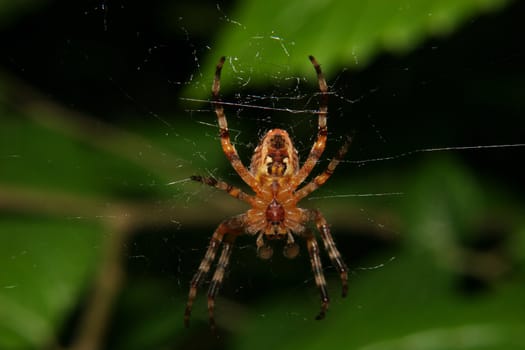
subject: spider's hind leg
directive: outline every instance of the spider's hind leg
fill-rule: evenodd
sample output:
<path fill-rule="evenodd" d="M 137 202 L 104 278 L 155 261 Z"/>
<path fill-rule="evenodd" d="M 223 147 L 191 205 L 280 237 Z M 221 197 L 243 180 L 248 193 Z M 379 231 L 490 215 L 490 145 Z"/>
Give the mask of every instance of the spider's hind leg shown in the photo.
<path fill-rule="evenodd" d="M 319 210 L 313 210 L 309 213 L 314 218 L 317 228 L 319 231 L 325 248 L 332 263 L 339 273 L 342 285 L 342 296 L 346 297 L 348 289 L 348 268 L 343 260 L 339 251 L 330 232 L 329 226 L 326 220 Z"/>
<path fill-rule="evenodd" d="M 306 240 L 308 250 L 310 257 L 310 261 L 312 266 L 312 270 L 314 275 L 315 282 L 320 292 L 321 298 L 321 309 L 319 313 L 316 317 L 317 320 L 320 320 L 324 318 L 329 305 L 329 298 L 327 289 L 326 280 L 324 275 L 321 261 L 320 257 L 319 248 L 317 241 L 315 237 L 310 230 L 306 230 L 303 235 Z"/>
<path fill-rule="evenodd" d="M 218 263 L 208 290 L 208 303 L 209 321 L 210 327 L 214 332 L 215 328 L 214 310 L 215 308 L 215 298 L 223 281 L 225 272 L 229 264 L 230 257 L 233 246 L 233 238 L 231 242 L 224 242 L 223 247 Z"/>
<path fill-rule="evenodd" d="M 208 292 L 208 307 L 210 315 L 210 324 L 213 328 L 214 324 L 213 315 L 214 303 L 214 299 L 217 292 L 223 279 L 224 271 L 227 266 L 234 238 L 242 233 L 242 229 L 244 220 L 244 215 L 239 215 L 224 221 L 218 226 L 213 235 L 204 257 L 201 262 L 197 271 L 191 281 L 189 293 L 184 315 L 184 325 L 188 327 L 194 300 L 195 300 L 198 288 L 202 283 L 209 271 L 218 251 L 220 245 L 223 244 L 223 249 Z"/>

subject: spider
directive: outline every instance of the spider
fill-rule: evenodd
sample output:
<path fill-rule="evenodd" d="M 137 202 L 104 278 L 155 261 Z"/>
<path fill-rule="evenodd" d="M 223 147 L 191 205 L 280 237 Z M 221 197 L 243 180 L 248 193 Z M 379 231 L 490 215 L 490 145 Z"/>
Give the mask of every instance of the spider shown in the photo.
<path fill-rule="evenodd" d="M 277 239 L 287 239 L 283 251 L 285 257 L 292 259 L 298 255 L 299 248 L 295 241 L 295 236 L 305 238 L 316 285 L 321 295 L 321 307 L 316 319 L 323 319 L 329 306 L 329 298 L 320 257 L 320 249 L 312 230 L 307 227 L 308 223 L 315 222 L 325 248 L 332 263 L 339 273 L 342 284 L 342 297 L 346 296 L 348 288 L 348 277 L 347 268 L 333 240 L 328 223 L 319 210 L 297 208 L 297 203 L 325 183 L 333 173 L 336 167 L 347 152 L 350 141 L 349 136 L 323 172 L 301 187 L 300 186 L 311 172 L 324 151 L 327 138 L 327 109 L 328 87 L 320 66 L 313 56 L 308 56 L 316 72 L 321 96 L 318 113 L 318 126 L 317 137 L 305 162 L 300 166 L 298 154 L 288 133 L 281 129 L 274 129 L 267 132 L 254 151 L 249 170 L 243 165 L 234 146 L 230 140 L 226 117 L 219 96 L 221 71 L 226 57 L 221 57 L 216 67 L 212 90 L 213 104 L 218 120 L 222 149 L 231 164 L 240 177 L 255 192 L 252 196 L 238 188 L 212 177 L 192 176 L 192 180 L 226 191 L 231 196 L 247 203 L 251 208 L 244 213 L 227 219 L 221 222 L 213 234 L 206 252 L 191 282 L 184 318 L 185 326 L 189 326 L 189 320 L 193 303 L 199 287 L 208 273 L 222 244 L 222 249 L 208 291 L 208 302 L 209 322 L 211 329 L 215 330 L 214 310 L 216 296 L 224 277 L 236 237 L 243 234 L 256 236 L 257 255 L 263 259 L 269 259 L 274 251 L 267 241 Z"/>

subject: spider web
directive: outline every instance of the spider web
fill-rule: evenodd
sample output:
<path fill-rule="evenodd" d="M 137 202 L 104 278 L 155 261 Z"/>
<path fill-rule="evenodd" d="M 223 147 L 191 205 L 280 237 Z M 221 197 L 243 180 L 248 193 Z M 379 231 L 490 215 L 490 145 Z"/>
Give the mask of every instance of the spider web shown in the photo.
<path fill-rule="evenodd" d="M 342 200 L 337 205 L 346 205 L 361 198 L 380 202 L 385 200 L 397 203 L 396 197 L 405 197 L 407 186 L 400 183 L 387 185 L 378 190 L 349 189 L 355 174 L 389 173 L 394 169 L 423 161 L 431 157 L 457 158 L 481 172 L 489 172 L 492 177 L 502 176 L 518 185 L 519 179 L 511 176 L 514 161 L 523 151 L 522 133 L 509 132 L 508 128 L 513 122 L 513 116 L 504 117 L 497 122 L 499 126 L 487 133 L 483 125 L 496 123 L 494 116 L 486 112 L 478 115 L 467 106 L 461 106 L 461 112 L 457 111 L 457 91 L 447 92 L 447 82 L 456 83 L 455 75 L 467 74 L 472 81 L 485 74 L 484 68 L 490 66 L 495 75 L 504 73 L 496 67 L 503 61 L 513 66 L 513 59 L 501 54 L 472 61 L 466 66 L 443 72 L 433 72 L 420 66 L 425 59 L 434 63 L 450 55 L 446 44 L 438 40 L 429 42 L 408 58 L 382 57 L 373 65 L 377 71 L 354 72 L 350 67 L 340 68 L 335 74 L 329 72 L 330 67 L 323 66 L 324 72 L 330 76 L 329 133 L 327 149 L 313 175 L 322 171 L 339 146 L 344 135 L 352 134 L 354 141 L 349 153 L 336 172 L 333 181 L 348 182 L 349 186 L 331 187 L 330 182 L 307 199 L 306 207 L 322 206 L 328 200 Z M 223 103 L 226 110 L 233 141 L 245 164 L 249 164 L 250 156 L 261 137 L 271 128 L 283 128 L 290 132 L 303 161 L 316 137 L 317 84 L 314 70 L 310 76 L 293 75 L 291 66 L 269 63 L 276 69 L 267 75 L 268 86 L 262 89 L 252 85 L 251 72 L 265 65 L 246 67 L 238 57 L 228 57 L 226 68 L 231 72 L 223 74 L 222 83 L 230 85 L 231 92 L 223 93 Z M 181 97 L 182 101 L 191 103 L 186 110 L 196 123 L 210 129 L 208 135 L 218 144 L 215 121 L 209 122 L 214 117 L 213 108 L 192 107 L 192 103 L 208 105 L 209 100 Z M 371 235 L 398 238 L 401 233 L 398 228 L 369 212 L 366 205 L 356 205 L 363 219 L 380 232 Z M 353 274 L 384 268 L 395 260 L 395 256 L 387 253 L 374 261 L 353 262 Z M 284 56 L 293 55 L 293 49 L 288 46 L 293 40 L 272 35 L 254 36 L 253 41 L 278 41 Z M 235 173 L 226 165 L 226 169 L 203 169 L 210 175 L 241 186 Z M 243 24 L 230 18 L 221 10 L 224 22 L 246 30 Z M 357 251 L 371 243 L 357 239 L 349 244 L 358 246 Z M 395 86 L 380 74 L 392 76 L 403 86 Z M 191 83 L 209 89 L 200 77 Z M 207 200 L 220 201 L 219 194 L 210 195 Z M 460 113 L 473 114 L 462 122 Z M 309 276 L 304 282 L 312 288 L 314 284 Z M 301 313 L 291 312 L 292 317 L 308 317 Z M 209 195 L 209 189 L 203 188 L 199 195 Z M 254 252 L 249 243 L 240 247 Z M 242 262 L 242 256 L 233 263 L 245 266 Z M 377 101 L 384 103 L 389 107 L 377 107 Z M 297 285 L 292 294 L 304 287 Z M 327 273 L 334 273 L 328 263 Z M 273 275 L 280 273 L 269 267 Z M 415 100 L 410 97 L 411 92 L 416 95 Z M 349 251 L 350 256 L 360 254 Z M 236 273 L 242 273 L 243 269 L 236 269 Z M 375 248 L 382 245 L 376 242 Z M 365 230 L 364 235 L 371 234 Z"/>
<path fill-rule="evenodd" d="M 447 73 L 449 80 L 421 64 L 437 65 L 449 52 L 445 42 L 429 41 L 407 58 L 382 56 L 369 71 L 357 72 L 350 67 L 338 67 L 335 73 L 331 67 L 323 66 L 330 87 L 329 110 L 329 134 L 327 148 L 313 174 L 320 173 L 340 145 L 343 136 L 350 133 L 354 140 L 349 153 L 330 182 L 310 196 L 305 202 L 306 207 L 322 206 L 329 200 L 337 200 L 337 205 L 345 206 L 361 198 L 378 202 L 385 200 L 394 202 L 407 194 L 405 186 L 399 183 L 366 190 L 358 188 L 352 191 L 352 180 L 362 174 L 387 173 L 396 168 L 419 162 L 427 154 L 445 154 L 459 158 L 483 171 L 508 174 L 513 167 L 513 159 L 523 150 L 522 135 L 510 132 L 512 118 L 497 121 L 494 116 L 474 117 L 466 123 L 445 117 L 456 108 L 455 96 L 444 91 L 447 81 L 454 81 L 453 76 L 469 71 L 469 79 L 483 75 L 486 65 L 495 69 L 497 65 L 508 60 L 507 56 L 500 54 L 470 62 L 466 66 Z M 293 75 L 293 67 L 260 60 L 260 66 L 248 65 L 237 57 L 228 57 L 221 83 L 229 88 L 222 94 L 232 139 L 245 165 L 249 165 L 250 157 L 260 138 L 271 128 L 284 128 L 290 133 L 302 159 L 305 159 L 316 136 L 318 88 L 314 69 L 309 76 Z M 123 95 L 152 118 L 151 123 L 165 130 L 168 137 L 182 138 L 191 156 L 187 160 L 190 164 L 199 159 L 200 173 L 219 178 L 245 188 L 224 158 L 220 149 L 214 112 L 208 100 L 182 96 L 178 100 L 185 106 L 183 117 L 190 121 L 204 138 L 190 138 L 177 130 L 178 121 L 159 113 L 150 105 L 144 106 L 142 98 L 132 94 L 117 84 Z M 167 79 L 168 86 L 184 86 L 209 94 L 211 75 L 203 72 L 201 62 L 203 54 L 214 55 L 215 48 L 209 44 L 198 43 L 182 16 L 177 25 L 186 47 L 182 54 L 193 63 L 192 74 L 182 80 Z M 188 182 L 188 178 L 176 178 L 166 184 L 182 190 L 174 193 L 173 200 L 183 200 L 189 208 L 197 203 L 230 202 L 234 201 L 223 193 Z M 176 247 L 180 264 L 176 280 L 181 289 L 185 289 L 185 283 L 193 272 L 183 264 L 195 266 L 205 251 L 206 240 L 201 239 L 188 249 L 181 246 Z M 237 248 L 241 253 L 233 257 L 232 268 L 238 276 L 255 260 L 254 240 L 247 238 L 242 240 Z M 377 229 L 376 237 L 399 237 L 399 229 L 368 212 L 368 205 L 357 206 L 361 218 Z M 250 276 L 227 282 L 236 297 L 249 298 L 260 283 Z M 270 35 L 253 35 L 253 42 L 277 42 L 284 56 L 293 55 L 293 39 Z M 387 254 L 374 261 L 351 261 L 353 273 L 381 268 L 393 261 L 394 257 Z M 151 68 L 155 58 L 169 45 L 162 43 L 149 46 L 143 59 L 136 67 L 137 71 Z M 315 289 L 306 259 L 302 259 L 303 273 L 291 293 L 304 289 L 303 282 L 313 291 L 311 299 L 315 300 Z M 251 30 L 246 25 L 228 16 L 227 11 L 217 5 L 216 14 L 218 21 L 242 30 Z M 488 118 L 488 123 L 500 122 L 502 127 L 499 133 L 474 135 L 470 130 L 487 130 L 472 125 L 476 123 L 486 124 L 483 118 Z M 253 71 L 262 70 L 273 64 L 272 72 L 267 74 L 267 86 L 260 87 L 254 83 L 251 75 Z M 283 265 L 282 261 L 276 267 L 264 265 L 270 272 L 269 282 L 277 280 Z M 409 96 L 415 89 L 420 90 L 417 96 L 430 104 L 425 105 Z M 334 232 L 339 242 L 345 243 L 334 224 Z M 232 204 L 232 215 L 244 209 Z M 401 82 L 402 86 L 394 85 L 384 75 L 390 76 L 393 81 Z M 331 186 L 332 181 L 337 184 L 346 183 L 351 186 Z M 130 257 L 148 259 L 147 255 L 141 254 Z M 184 228 L 185 223 L 174 220 L 179 228 Z M 443 134 L 443 130 L 450 130 L 455 137 Z M 378 101 L 390 107 L 377 108 Z M 325 262 L 325 269 L 332 273 L 330 265 Z M 480 160 L 490 160 L 489 164 L 480 164 Z M 302 313 L 292 313 L 300 318 L 305 317 Z M 349 240 L 354 245 L 361 240 Z M 211 232 L 215 223 L 206 229 Z M 360 246 L 371 244 L 365 240 Z M 376 248 L 384 243 L 374 243 Z M 217 57 L 225 53 L 215 53 Z M 351 256 L 359 253 L 349 252 Z"/>

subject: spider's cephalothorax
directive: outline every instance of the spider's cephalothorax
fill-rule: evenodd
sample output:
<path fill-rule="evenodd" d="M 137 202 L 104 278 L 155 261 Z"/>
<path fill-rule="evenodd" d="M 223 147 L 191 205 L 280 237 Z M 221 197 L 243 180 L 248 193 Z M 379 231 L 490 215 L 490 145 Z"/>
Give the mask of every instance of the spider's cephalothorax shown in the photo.
<path fill-rule="evenodd" d="M 348 276 L 346 267 L 336 246 L 325 218 L 318 210 L 310 210 L 297 207 L 297 203 L 327 181 L 347 151 L 350 139 L 348 138 L 324 171 L 309 182 L 301 186 L 318 161 L 325 148 L 327 133 L 327 104 L 328 88 L 320 67 L 314 57 L 309 56 L 317 74 L 321 98 L 318 114 L 318 130 L 316 139 L 305 162 L 300 165 L 297 151 L 294 147 L 291 139 L 286 131 L 281 129 L 273 129 L 266 133 L 255 150 L 249 170 L 242 163 L 235 148 L 231 143 L 225 114 L 219 98 L 220 76 L 225 59 L 221 58 L 217 66 L 212 89 L 215 111 L 217 115 L 223 151 L 238 174 L 254 193 L 250 195 L 235 187 L 210 177 L 193 176 L 192 179 L 223 190 L 232 196 L 249 204 L 251 208 L 246 212 L 223 221 L 214 232 L 205 255 L 191 283 L 185 314 L 185 324 L 188 325 L 192 307 L 199 286 L 209 271 L 220 247 L 222 248 L 208 291 L 208 307 L 210 326 L 215 328 L 214 313 L 215 297 L 222 282 L 229 260 L 235 238 L 242 234 L 257 235 L 256 241 L 258 256 L 266 260 L 272 256 L 273 250 L 267 242 L 268 239 L 287 239 L 283 254 L 290 259 L 298 255 L 299 250 L 293 236 L 305 238 L 316 283 L 321 295 L 321 310 L 316 319 L 324 318 L 329 302 L 325 279 L 322 268 L 317 241 L 313 233 L 306 225 L 310 222 L 314 222 L 330 259 L 340 275 L 343 288 L 342 294 L 346 297 Z"/>
<path fill-rule="evenodd" d="M 251 163 L 250 168 L 251 173 L 263 184 L 268 181 L 272 181 L 281 177 L 281 181 L 285 181 L 297 172 L 299 163 L 297 152 L 287 132 L 281 129 L 275 129 L 267 132 L 254 152 Z"/>

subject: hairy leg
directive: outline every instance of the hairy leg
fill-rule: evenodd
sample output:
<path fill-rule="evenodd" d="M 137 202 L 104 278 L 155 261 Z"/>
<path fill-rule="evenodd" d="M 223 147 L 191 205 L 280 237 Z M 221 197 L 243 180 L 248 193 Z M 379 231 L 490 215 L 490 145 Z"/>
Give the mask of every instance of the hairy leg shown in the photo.
<path fill-rule="evenodd" d="M 342 286 L 342 295 L 344 298 L 347 294 L 348 288 L 348 269 L 342 258 L 340 253 L 337 248 L 330 231 L 329 225 L 323 215 L 317 210 L 311 210 L 310 213 L 311 219 L 314 220 L 321 236 L 324 246 L 332 263 L 340 275 Z"/>
<path fill-rule="evenodd" d="M 295 192 L 295 195 L 298 201 L 302 199 L 317 189 L 325 183 L 330 177 L 334 172 L 336 168 L 341 161 L 344 157 L 348 150 L 351 140 L 348 135 L 345 141 L 334 157 L 330 162 L 324 172 L 317 176 L 311 181 L 300 189 Z"/>
<path fill-rule="evenodd" d="M 321 308 L 319 313 L 316 317 L 317 320 L 320 320 L 324 318 L 329 305 L 329 298 L 327 290 L 326 281 L 323 271 L 319 251 L 319 247 L 314 235 L 309 231 L 305 231 L 304 236 L 306 240 L 308 251 L 310 256 L 310 260 L 316 284 L 320 292 L 321 300 Z"/>
<path fill-rule="evenodd" d="M 222 68 L 226 58 L 222 56 L 216 68 L 214 80 L 212 87 L 212 91 L 213 103 L 218 120 L 221 142 L 223 151 L 235 170 L 243 180 L 246 183 L 253 189 L 256 184 L 256 180 L 255 178 L 242 163 L 235 148 L 231 142 L 225 113 L 219 98 L 220 84 L 220 77 Z"/>
<path fill-rule="evenodd" d="M 321 93 L 321 97 L 318 115 L 318 129 L 317 138 L 311 149 L 309 154 L 305 162 L 296 175 L 293 180 L 293 187 L 300 185 L 306 178 L 313 169 L 325 149 L 327 136 L 327 115 L 328 93 L 328 87 L 320 66 L 313 56 L 309 56 L 310 59 L 316 71 L 318 79 L 319 87 Z"/>
<path fill-rule="evenodd" d="M 235 198 L 243 201 L 249 204 L 253 203 L 253 196 L 247 194 L 240 189 L 227 183 L 223 181 L 217 180 L 212 177 L 206 177 L 195 175 L 196 176 L 191 176 L 191 180 L 196 181 L 227 192 L 231 196 Z"/>
<path fill-rule="evenodd" d="M 225 272 L 228 266 L 231 253 L 233 246 L 233 242 L 224 242 L 221 254 L 218 261 L 217 266 L 212 279 L 208 292 L 208 303 L 209 321 L 210 327 L 214 332 L 215 328 L 215 321 L 214 317 L 215 299 L 216 295 L 218 292 L 223 281 Z"/>
<path fill-rule="evenodd" d="M 188 327 L 193 303 L 197 293 L 198 288 L 201 284 L 208 273 L 212 264 L 215 259 L 218 250 L 225 236 L 226 235 L 235 237 L 242 232 L 242 226 L 244 219 L 244 215 L 240 215 L 229 219 L 222 222 L 215 231 L 211 239 L 207 250 L 200 264 L 198 269 L 190 283 L 190 288 L 186 308 L 185 307 L 184 320 L 185 326 Z"/>

